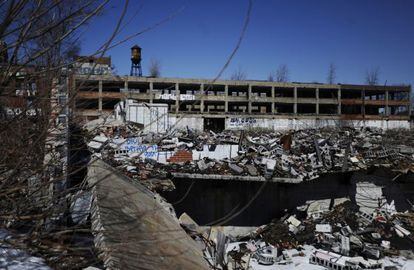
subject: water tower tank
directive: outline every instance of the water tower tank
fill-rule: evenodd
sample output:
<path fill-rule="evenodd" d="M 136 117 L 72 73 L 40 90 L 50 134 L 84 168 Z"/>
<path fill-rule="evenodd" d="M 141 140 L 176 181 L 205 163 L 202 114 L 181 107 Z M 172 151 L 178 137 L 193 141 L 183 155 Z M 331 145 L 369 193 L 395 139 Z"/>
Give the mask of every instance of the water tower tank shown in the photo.
<path fill-rule="evenodd" d="M 141 49 L 138 45 L 134 45 L 131 49 L 131 61 L 135 64 L 137 64 L 141 62 Z"/>

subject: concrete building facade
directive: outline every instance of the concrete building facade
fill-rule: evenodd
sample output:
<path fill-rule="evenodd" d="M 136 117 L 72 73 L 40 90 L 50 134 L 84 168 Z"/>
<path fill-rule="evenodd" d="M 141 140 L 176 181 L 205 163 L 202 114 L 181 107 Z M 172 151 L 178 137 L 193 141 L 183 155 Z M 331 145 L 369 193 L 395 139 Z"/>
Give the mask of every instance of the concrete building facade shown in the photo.
<path fill-rule="evenodd" d="M 282 83 L 263 81 L 241 81 L 219 80 L 214 82 L 210 80 L 196 79 L 161 78 L 103 75 L 74 75 L 72 83 L 72 95 L 74 99 L 75 114 L 87 120 L 95 119 L 103 115 L 112 113 L 115 105 L 121 100 L 128 99 L 134 99 L 139 102 L 168 104 L 168 108 L 170 125 L 180 127 L 188 126 L 197 129 L 210 129 L 214 130 L 259 127 L 275 129 L 295 129 L 305 127 L 314 127 L 338 125 L 363 126 L 374 126 L 384 128 L 409 128 L 410 110 L 410 98 L 411 86 L 379 86 L 340 84 L 296 83 Z"/>

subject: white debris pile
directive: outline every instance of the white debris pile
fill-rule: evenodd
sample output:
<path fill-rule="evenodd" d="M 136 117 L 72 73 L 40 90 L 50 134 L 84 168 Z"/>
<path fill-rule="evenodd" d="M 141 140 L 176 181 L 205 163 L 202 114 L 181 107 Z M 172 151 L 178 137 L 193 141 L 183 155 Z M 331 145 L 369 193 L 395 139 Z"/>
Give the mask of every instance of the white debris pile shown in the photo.
<path fill-rule="evenodd" d="M 199 132 L 188 129 L 184 130 L 174 130 L 165 135 L 143 131 L 132 125 L 116 126 L 111 128 L 107 126 L 102 129 L 94 129 L 87 141 L 88 146 L 95 156 L 105 159 L 114 166 L 122 168 L 128 173 L 132 173 L 141 178 L 168 178 L 170 173 L 180 173 L 210 175 L 228 175 L 252 177 L 257 180 L 276 179 L 290 179 L 294 182 L 313 180 L 327 173 L 364 170 L 373 167 L 383 167 L 393 170 L 397 173 L 406 173 L 414 170 L 414 139 L 406 139 L 399 141 L 393 140 L 388 133 L 380 129 L 366 128 L 359 129 L 349 128 L 333 128 L 311 129 L 281 132 L 226 131 L 219 133 L 209 132 Z M 400 137 L 405 135 L 410 138 L 410 133 L 406 131 L 401 131 Z"/>
<path fill-rule="evenodd" d="M 236 236 L 227 232 L 221 227 L 203 227 L 198 225 L 186 214 L 179 219 L 181 225 L 200 245 L 206 259 L 214 269 L 411 269 L 414 264 L 414 214 L 410 212 L 404 213 L 382 211 L 380 206 L 376 206 L 371 214 L 365 213 L 369 218 L 360 214 L 362 208 L 344 197 L 331 201 L 328 205 L 326 200 L 307 202 L 304 206 L 298 207 L 295 214 L 289 214 L 266 225 Z M 307 212 L 312 205 L 314 210 Z"/>

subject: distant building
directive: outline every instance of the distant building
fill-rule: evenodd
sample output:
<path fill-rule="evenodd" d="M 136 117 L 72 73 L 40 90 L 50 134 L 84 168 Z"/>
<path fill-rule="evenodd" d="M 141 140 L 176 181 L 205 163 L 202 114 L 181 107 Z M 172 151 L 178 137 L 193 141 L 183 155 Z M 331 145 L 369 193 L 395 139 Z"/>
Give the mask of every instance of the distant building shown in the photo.
<path fill-rule="evenodd" d="M 37 115 L 47 103 L 46 99 L 38 97 L 46 97 L 51 87 L 50 83 L 41 72 L 42 69 L 34 66 L 22 66 L 16 65 L 9 67 L 8 63 L 4 63 L 0 65 L 0 78 L 2 85 L 0 100 L 0 112 L 3 117 L 10 117 L 24 113 L 30 116 Z"/>
<path fill-rule="evenodd" d="M 111 58 L 109 57 L 104 57 L 82 56 L 78 56 L 75 61 L 75 71 L 77 74 L 86 75 L 111 75 L 112 73 L 111 62 Z"/>

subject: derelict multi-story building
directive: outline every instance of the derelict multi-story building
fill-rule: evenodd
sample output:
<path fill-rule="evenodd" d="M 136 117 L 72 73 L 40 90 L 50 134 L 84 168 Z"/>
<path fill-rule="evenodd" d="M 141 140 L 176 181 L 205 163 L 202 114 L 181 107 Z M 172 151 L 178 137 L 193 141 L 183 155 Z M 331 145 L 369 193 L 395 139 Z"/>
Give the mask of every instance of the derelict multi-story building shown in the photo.
<path fill-rule="evenodd" d="M 172 125 L 176 122 L 175 118 L 182 117 L 179 126 L 187 126 L 198 129 L 210 128 L 219 129 L 253 126 L 271 128 L 294 128 L 298 126 L 305 126 L 312 127 L 324 125 L 337 125 L 342 124 L 358 126 L 365 125 L 386 128 L 409 127 L 410 97 L 411 86 L 379 86 L 338 84 L 334 85 L 310 83 L 281 83 L 261 81 L 234 81 L 222 80 L 212 83 L 208 80 L 196 79 L 159 78 L 104 75 L 74 75 L 73 80 L 74 91 L 76 89 L 75 113 L 87 119 L 94 119 L 102 115 L 111 113 L 118 102 L 124 99 L 134 99 L 140 102 L 167 104 Z"/>
<path fill-rule="evenodd" d="M 283 83 L 264 81 L 246 80 L 242 81 L 222 80 L 215 81 L 202 79 L 159 78 L 135 76 L 113 76 L 109 70 L 96 69 L 97 65 L 102 63 L 89 58 L 81 64 L 81 72 L 74 74 L 71 81 L 71 91 L 74 102 L 74 115 L 90 120 L 112 113 L 116 104 L 122 100 L 133 99 L 139 102 L 151 104 L 168 104 L 168 125 L 173 126 L 215 130 L 257 127 L 277 129 L 330 126 L 372 126 L 384 128 L 410 128 L 410 98 L 411 86 L 387 86 L 305 83 Z M 110 58 L 105 58 L 106 64 L 110 66 Z M 136 54 L 140 56 L 140 51 Z"/>

